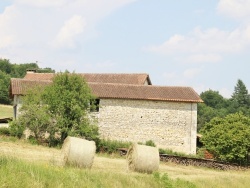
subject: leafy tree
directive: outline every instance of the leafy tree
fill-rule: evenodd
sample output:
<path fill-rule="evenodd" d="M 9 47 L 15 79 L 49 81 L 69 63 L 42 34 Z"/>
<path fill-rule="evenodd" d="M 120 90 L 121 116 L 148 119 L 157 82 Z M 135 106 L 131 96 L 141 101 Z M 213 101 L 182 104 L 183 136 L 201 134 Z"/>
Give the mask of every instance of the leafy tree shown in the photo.
<path fill-rule="evenodd" d="M 10 76 L 0 70 L 0 104 L 10 104 L 11 101 L 9 97 L 9 88 L 10 80 Z"/>
<path fill-rule="evenodd" d="M 197 121 L 197 127 L 198 131 L 202 128 L 204 124 L 208 122 L 215 117 L 225 117 L 228 113 L 227 106 L 228 108 L 228 100 L 222 97 L 224 96 L 220 95 L 218 91 L 208 90 L 209 91 L 202 92 L 200 95 L 201 99 L 205 102 L 203 103 L 198 104 L 198 109 L 197 116 L 198 114 Z"/>
<path fill-rule="evenodd" d="M 0 59 L 0 103 L 5 104 L 10 104 L 11 102 L 11 100 L 9 98 L 8 90 L 10 83 L 10 78 L 13 77 L 18 78 L 22 78 L 25 76 L 27 69 L 35 69 L 40 73 L 53 73 L 56 71 L 52 69 L 47 67 L 47 68 L 42 69 L 38 67 L 39 66 L 35 63 L 17 64 L 12 64 L 6 59 Z"/>
<path fill-rule="evenodd" d="M 11 72 L 12 67 L 10 62 L 8 61 L 10 60 L 4 59 L 0 59 L 0 69 L 1 71 L 7 73 L 5 74 L 10 74 Z"/>
<path fill-rule="evenodd" d="M 39 68 L 37 64 L 35 63 L 26 63 L 24 64 L 12 64 L 12 68 L 11 73 L 10 72 L 11 77 L 22 78 L 25 76 L 27 69 L 37 69 Z"/>
<path fill-rule="evenodd" d="M 22 98 L 22 106 L 20 110 L 22 112 L 17 121 L 20 126 L 21 124 L 21 127 L 25 127 L 29 129 L 32 133 L 34 137 L 38 142 L 39 143 L 43 142 L 43 141 L 45 137 L 45 133 L 49 131 L 53 126 L 52 120 L 48 110 L 48 105 L 42 105 L 42 101 L 41 101 L 43 93 L 44 92 L 40 92 L 45 88 L 38 86 L 28 91 L 25 97 Z"/>
<path fill-rule="evenodd" d="M 48 109 L 51 114 L 56 121 L 56 125 L 57 131 L 61 132 L 61 143 L 69 135 L 75 135 L 86 138 L 91 139 L 95 139 L 98 131 L 97 126 L 93 126 L 91 121 L 89 117 L 90 103 L 94 98 L 89 87 L 83 78 L 77 74 L 59 73 L 54 77 L 52 85 L 48 86 L 45 90 L 43 97 L 44 103 L 48 104 Z"/>
<path fill-rule="evenodd" d="M 205 146 L 209 151 L 213 153 L 216 158 L 222 161 L 232 162 L 242 164 L 247 164 L 247 159 L 248 153 L 250 149 L 250 118 L 242 114 L 244 113 L 236 113 L 228 115 L 224 118 L 219 118 L 217 117 L 213 119 L 203 127 L 201 131 L 203 135 L 201 140 Z"/>
<path fill-rule="evenodd" d="M 95 124 L 94 119 L 90 117 L 90 103 L 94 98 L 91 93 L 91 91 L 87 84 L 82 77 L 76 74 L 60 73 L 53 78 L 53 83 L 43 88 L 38 88 L 29 92 L 23 99 L 23 102 L 21 110 L 21 114 L 17 120 L 20 125 L 26 125 L 34 134 L 37 141 L 43 139 L 45 131 L 46 132 L 50 133 L 49 144 L 52 145 L 55 140 L 62 144 L 64 140 L 67 136 L 76 136 L 91 140 L 95 140 L 98 139 L 98 128 Z M 58 140 L 58 134 L 60 137 Z"/>
<path fill-rule="evenodd" d="M 224 96 L 220 95 L 218 91 L 208 90 L 209 91 L 202 92 L 200 95 L 201 98 L 207 106 L 217 109 L 219 109 L 225 107 L 226 107 L 226 100 L 222 97 Z"/>

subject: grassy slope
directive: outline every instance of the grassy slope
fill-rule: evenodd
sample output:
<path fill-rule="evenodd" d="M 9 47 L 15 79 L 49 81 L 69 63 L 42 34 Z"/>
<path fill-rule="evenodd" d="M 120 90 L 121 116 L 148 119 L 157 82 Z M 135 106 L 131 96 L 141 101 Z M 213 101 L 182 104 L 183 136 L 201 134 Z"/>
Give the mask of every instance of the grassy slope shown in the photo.
<path fill-rule="evenodd" d="M 6 163 L 6 157 L 0 157 L 0 166 L 5 166 L 0 169 L 0 174 L 5 174 L 0 176 L 0 185 L 4 185 L 7 187 L 18 187 L 18 185 L 26 187 L 94 187 L 165 187 L 170 183 L 175 187 L 193 187 L 191 183 L 197 185 L 197 187 L 238 187 L 236 188 L 250 187 L 250 170 L 246 171 L 218 171 L 209 169 L 187 166 L 182 166 L 169 163 L 170 164 L 160 164 L 159 172 L 162 178 L 152 175 L 127 172 L 126 159 L 109 158 L 100 156 L 95 157 L 94 163 L 91 170 L 83 170 L 67 167 L 66 168 L 60 167 L 61 161 L 61 155 L 60 150 L 38 146 L 34 146 L 21 141 L 13 142 L 7 141 L 0 137 L 0 153 L 8 158 L 14 157 L 18 156 L 19 159 L 24 159 L 24 161 L 19 161 L 8 159 Z M 167 178 L 169 177 L 174 180 L 171 181 Z M 17 172 L 15 176 L 12 171 Z M 191 182 L 192 183 L 185 182 L 184 180 Z M 168 176 L 164 176 L 166 173 Z"/>
<path fill-rule="evenodd" d="M 1 105 L 0 103 L 0 118 L 4 118 L 13 117 L 13 107 L 10 105 Z"/>

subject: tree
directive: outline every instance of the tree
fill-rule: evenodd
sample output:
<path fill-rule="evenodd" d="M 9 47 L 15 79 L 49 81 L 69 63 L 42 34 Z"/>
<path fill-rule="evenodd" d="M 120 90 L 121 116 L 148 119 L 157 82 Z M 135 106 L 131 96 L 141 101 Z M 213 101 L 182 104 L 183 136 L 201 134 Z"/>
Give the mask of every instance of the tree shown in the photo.
<path fill-rule="evenodd" d="M 50 132 L 49 130 L 53 127 L 53 123 L 50 115 L 48 109 L 48 105 L 42 105 L 42 98 L 43 92 L 41 92 L 44 88 L 40 86 L 37 86 L 31 90 L 27 91 L 27 92 L 26 96 L 22 98 L 22 104 L 23 104 L 20 110 L 21 110 L 21 114 L 17 121 L 17 125 L 21 127 L 25 127 L 29 129 L 38 143 L 42 143 L 45 137 L 45 132 Z"/>
<path fill-rule="evenodd" d="M 224 96 L 220 95 L 218 91 L 208 90 L 209 91 L 202 92 L 200 95 L 201 98 L 207 106 L 217 109 L 219 109 L 225 107 L 226 107 L 226 100 L 222 97 Z"/>
<path fill-rule="evenodd" d="M 227 107 L 228 105 L 228 100 L 223 98 L 223 96 L 219 94 L 219 92 L 218 91 L 208 90 L 209 91 L 202 92 L 200 95 L 201 99 L 205 102 L 203 103 L 198 104 L 198 108 L 197 115 L 198 115 L 197 120 L 197 126 L 198 132 L 204 125 L 204 124 L 208 122 L 215 117 L 225 117 L 228 113 Z"/>
<path fill-rule="evenodd" d="M 246 87 L 242 80 L 238 79 L 237 83 L 234 89 L 234 93 L 233 93 L 231 98 L 232 100 L 233 101 L 237 103 L 238 107 L 247 107 L 247 109 L 250 104 L 250 100 L 247 88 Z"/>
<path fill-rule="evenodd" d="M 90 104 L 94 98 L 89 87 L 83 78 L 76 74 L 60 73 L 55 76 L 51 85 L 45 88 L 45 92 L 43 96 L 43 102 L 48 104 L 48 109 L 52 116 L 55 120 L 56 124 L 56 128 L 61 134 L 61 143 L 69 135 L 75 135 L 80 137 L 84 137 L 90 139 L 95 139 L 98 134 L 97 126 L 92 125 L 91 119 L 89 118 Z"/>
<path fill-rule="evenodd" d="M 201 139 L 203 143 L 207 150 L 214 154 L 215 158 L 223 161 L 232 162 L 240 164 L 247 164 L 247 159 L 248 153 L 250 149 L 250 118 L 242 114 L 244 113 L 236 113 L 228 115 L 224 118 L 219 118 L 217 117 L 213 119 L 203 127 L 201 131 L 203 135 Z"/>
<path fill-rule="evenodd" d="M 10 76 L 0 70 L 0 104 L 10 104 L 9 92 Z"/>
<path fill-rule="evenodd" d="M 55 140 L 57 140 L 61 145 L 67 136 L 75 136 L 84 138 L 90 140 L 98 139 L 98 128 L 95 123 L 94 119 L 90 117 L 90 105 L 94 99 L 90 89 L 82 77 L 76 74 L 62 73 L 58 73 L 54 78 L 52 83 L 44 88 L 39 88 L 30 92 L 24 97 L 21 111 L 21 115 L 17 121 L 22 125 L 26 125 L 34 134 L 36 139 L 39 140 L 45 131 L 50 134 L 49 140 L 51 146 Z M 60 140 L 56 138 L 60 134 Z"/>
<path fill-rule="evenodd" d="M 35 63 L 16 64 L 12 64 L 6 59 L 0 59 L 0 104 L 11 104 L 11 100 L 9 98 L 9 92 L 10 78 L 13 77 L 18 78 L 22 78 L 25 76 L 27 69 L 34 69 L 38 71 L 36 72 L 43 73 L 53 73 L 56 71 L 52 69 L 47 67 L 43 69 L 39 68 L 37 64 Z"/>
<path fill-rule="evenodd" d="M 37 69 L 39 68 L 37 64 L 35 63 L 26 63 L 24 64 L 12 64 L 12 68 L 11 73 L 10 72 L 11 77 L 22 78 L 25 76 L 27 69 Z"/>
<path fill-rule="evenodd" d="M 1 71 L 7 73 L 5 74 L 10 74 L 11 73 L 11 69 L 12 67 L 10 62 L 8 61 L 10 60 L 4 59 L 0 59 L 0 69 Z"/>

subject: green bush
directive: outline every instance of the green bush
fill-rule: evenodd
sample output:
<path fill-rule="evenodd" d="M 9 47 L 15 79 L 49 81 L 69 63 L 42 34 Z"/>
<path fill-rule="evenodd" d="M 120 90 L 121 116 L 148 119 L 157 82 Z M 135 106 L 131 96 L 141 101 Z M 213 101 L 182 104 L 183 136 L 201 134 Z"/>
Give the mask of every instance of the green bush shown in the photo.
<path fill-rule="evenodd" d="M 24 126 L 19 124 L 15 121 L 13 121 L 9 123 L 10 135 L 13 136 L 18 137 L 20 139 L 22 136 L 25 129 L 25 128 Z"/>
<path fill-rule="evenodd" d="M 224 118 L 213 118 L 210 122 L 205 124 L 202 130 L 203 135 L 201 139 L 206 149 L 213 154 L 216 159 L 227 162 L 237 163 L 242 165 L 248 163 L 247 159 L 250 146 L 250 118 L 246 116 L 241 113 L 237 113 L 228 115 Z"/>
<path fill-rule="evenodd" d="M 0 130 L 0 135 L 4 135 L 9 136 L 10 134 L 10 129 L 6 127 L 1 127 Z"/>
<path fill-rule="evenodd" d="M 189 156 L 189 157 L 191 156 L 180 152 L 174 152 L 173 150 L 169 149 L 165 149 L 159 148 L 159 153 L 162 154 L 166 154 L 178 156 L 184 157 L 185 156 Z"/>
<path fill-rule="evenodd" d="M 116 141 L 110 140 L 99 140 L 99 142 L 95 144 L 97 144 L 97 152 L 106 152 L 110 154 L 113 153 L 117 152 L 117 149 L 120 148 L 129 148 L 129 146 L 133 143 L 129 142 Z"/>
<path fill-rule="evenodd" d="M 147 140 L 149 141 L 146 141 L 145 145 L 147 146 L 156 147 L 155 143 L 151 140 Z"/>

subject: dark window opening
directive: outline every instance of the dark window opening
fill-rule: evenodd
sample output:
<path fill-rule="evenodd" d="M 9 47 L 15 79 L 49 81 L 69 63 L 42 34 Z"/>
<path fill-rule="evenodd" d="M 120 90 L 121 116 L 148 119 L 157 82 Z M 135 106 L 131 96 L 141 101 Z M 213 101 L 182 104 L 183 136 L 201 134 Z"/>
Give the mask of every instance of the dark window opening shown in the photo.
<path fill-rule="evenodd" d="M 91 101 L 90 102 L 90 112 L 99 112 L 99 107 L 100 99 L 95 99 Z"/>

